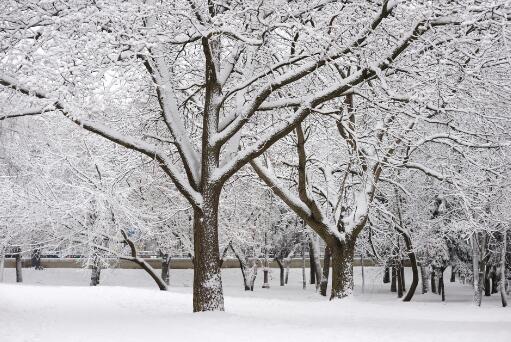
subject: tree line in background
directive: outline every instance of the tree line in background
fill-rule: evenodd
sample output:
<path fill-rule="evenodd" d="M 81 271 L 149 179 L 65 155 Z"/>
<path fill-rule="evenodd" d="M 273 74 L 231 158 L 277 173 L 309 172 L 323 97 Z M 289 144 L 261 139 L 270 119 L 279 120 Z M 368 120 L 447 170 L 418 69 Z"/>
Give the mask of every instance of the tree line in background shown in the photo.
<path fill-rule="evenodd" d="M 507 1 L 404 1 L 288 0 L 68 1 L 6 0 L 0 6 L 0 257 L 34 250 L 55 249 L 66 255 L 80 255 L 92 270 L 91 284 L 96 285 L 109 259 L 130 260 L 146 270 L 163 291 L 168 286 L 170 258 L 178 254 L 190 257 L 194 263 L 193 311 L 224 310 L 220 268 L 226 255 L 238 258 L 246 289 L 253 289 L 258 266 L 266 278 L 269 259 L 276 259 L 281 270 L 280 281 L 284 286 L 291 257 L 309 254 L 312 277 L 324 296 L 331 278 L 330 299 L 349 297 L 353 288 L 353 265 L 355 253 L 372 259 L 384 268 L 384 280 L 407 301 L 411 300 L 422 276 L 422 293 L 428 283 L 444 297 L 444 271 L 451 266 L 452 275 L 474 284 L 474 301 L 480 306 L 482 295 L 500 290 L 504 304 L 510 222 L 510 36 L 511 9 Z M 141 257 L 140 244 L 150 240 L 163 259 L 161 276 Z M 406 292 L 403 261 L 411 264 L 413 277 Z"/>

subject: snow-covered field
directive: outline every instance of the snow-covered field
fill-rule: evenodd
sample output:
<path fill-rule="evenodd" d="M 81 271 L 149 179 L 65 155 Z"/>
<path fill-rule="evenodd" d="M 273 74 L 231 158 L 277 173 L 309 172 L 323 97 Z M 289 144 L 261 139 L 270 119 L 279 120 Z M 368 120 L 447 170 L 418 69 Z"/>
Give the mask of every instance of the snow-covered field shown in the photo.
<path fill-rule="evenodd" d="M 165 341 L 257 341 L 261 342 L 278 341 L 358 341 L 408 341 L 488 341 L 497 342 L 511 341 L 511 308 L 501 308 L 498 295 L 484 298 L 481 309 L 471 305 L 471 286 L 446 282 L 447 301 L 443 304 L 437 294 L 416 295 L 411 303 L 403 303 L 388 291 L 388 285 L 381 284 L 381 271 L 376 268 L 365 268 L 366 285 L 362 294 L 360 271 L 358 267 L 355 295 L 350 299 L 330 302 L 316 294 L 312 285 L 302 290 L 300 269 L 291 269 L 290 282 L 286 287 L 278 287 L 278 271 L 273 269 L 271 289 L 261 289 L 262 273 L 257 278 L 258 287 L 252 292 L 242 291 L 240 270 L 228 269 L 223 271 L 226 312 L 192 314 L 191 292 L 192 270 L 172 270 L 170 292 L 160 292 L 146 273 L 140 270 L 107 270 L 102 272 L 102 287 L 88 287 L 89 271 L 77 269 L 47 269 L 43 271 L 24 269 L 24 284 L 10 284 L 14 279 L 14 269 L 7 269 L 5 275 L 8 283 L 0 285 L 0 342 L 24 341 L 28 342 Z"/>

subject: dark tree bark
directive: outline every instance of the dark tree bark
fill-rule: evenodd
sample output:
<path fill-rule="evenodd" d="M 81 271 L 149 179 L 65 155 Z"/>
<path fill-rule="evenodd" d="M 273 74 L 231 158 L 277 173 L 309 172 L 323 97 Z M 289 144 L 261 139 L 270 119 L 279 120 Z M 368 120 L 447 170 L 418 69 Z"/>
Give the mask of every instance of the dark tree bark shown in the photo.
<path fill-rule="evenodd" d="M 91 279 L 90 286 L 95 286 L 99 285 L 100 281 L 101 267 L 95 264 L 91 266 Z"/>
<path fill-rule="evenodd" d="M 485 270 L 484 277 L 484 295 L 487 296 L 491 296 L 491 290 L 490 271 L 490 267 L 488 266 L 487 265 Z"/>
<path fill-rule="evenodd" d="M 331 254 L 330 250 L 327 245 L 325 248 L 324 257 L 324 261 L 322 278 L 320 286 L 320 293 L 323 297 L 327 295 L 327 290 L 329 277 L 330 269 Z"/>
<path fill-rule="evenodd" d="M 435 273 L 435 268 L 433 268 L 430 277 L 431 275 L 431 292 L 436 294 L 437 292 L 436 284 Z"/>
<path fill-rule="evenodd" d="M 499 293 L 498 292 L 498 287 L 499 279 L 497 271 L 496 266 L 493 266 L 490 274 L 491 282 L 491 294 Z"/>
<path fill-rule="evenodd" d="M 280 286 L 284 286 L 285 284 L 285 270 L 281 259 L 279 258 L 277 258 L 275 259 L 279 267 L 279 272 Z"/>
<path fill-rule="evenodd" d="M 40 250 L 38 249 L 34 249 L 32 253 L 31 260 L 31 266 L 35 268 L 37 270 L 43 270 L 43 268 L 41 265 L 41 257 Z"/>
<path fill-rule="evenodd" d="M 450 282 L 455 282 L 456 280 L 456 268 L 453 264 L 453 266 L 451 266 L 451 271 Z"/>
<path fill-rule="evenodd" d="M 286 270 L 285 275 L 285 282 L 286 286 L 288 284 L 289 276 L 290 266 L 291 262 L 290 258 L 288 258 L 284 259 L 284 261 Z"/>
<path fill-rule="evenodd" d="M 428 281 L 427 270 L 425 266 L 421 266 L 420 268 L 421 274 L 422 292 L 422 294 L 423 294 L 427 293 L 428 289 Z"/>
<path fill-rule="evenodd" d="M 410 301 L 414 294 L 418 285 L 419 279 L 419 275 L 417 261 L 416 256 L 413 250 L 412 242 L 410 237 L 407 233 L 403 232 L 402 234 L 410 261 L 412 269 L 412 281 L 409 289 L 403 301 Z M 403 284 L 403 289 L 405 288 L 404 273 L 404 268 L 402 268 L 403 272 L 402 274 Z"/>
<path fill-rule="evenodd" d="M 347 235 L 345 241 L 339 242 L 335 249 L 330 246 L 329 247 L 332 253 L 332 287 L 330 299 L 347 297 L 352 294 L 353 288 L 353 261 L 354 255 L 355 239 Z"/>
<path fill-rule="evenodd" d="M 316 277 L 316 266 L 314 260 L 315 257 L 314 252 L 313 245 L 312 247 L 313 241 L 309 242 L 309 255 L 310 275 L 310 284 L 315 284 L 316 282 L 315 275 Z"/>
<path fill-rule="evenodd" d="M 202 189 L 203 201 L 202 209 L 194 208 L 194 275 L 193 298 L 193 311 L 196 312 L 220 310 L 224 311 L 224 302 L 220 267 L 219 262 L 220 258 L 218 234 L 218 207 L 219 203 L 220 189 L 216 189 L 210 185 Z M 208 155 L 204 155 L 203 162 L 208 158 Z"/>
<path fill-rule="evenodd" d="M 403 296 L 404 289 L 403 286 L 403 278 L 402 280 L 403 275 L 401 263 L 399 261 L 396 267 L 397 281 L 397 292 L 398 298 L 402 298 Z"/>
<path fill-rule="evenodd" d="M 403 284 L 401 284 L 403 291 L 406 291 L 406 287 L 405 276 L 404 267 L 401 262 L 400 270 L 401 276 L 401 283 Z"/>
<path fill-rule="evenodd" d="M 391 267 L 391 284 L 390 291 L 393 292 L 397 292 L 397 279 L 396 266 L 393 264 Z"/>
<path fill-rule="evenodd" d="M 505 272 L 506 268 L 506 262 L 507 240 L 507 230 L 504 230 L 502 236 L 503 234 L 503 243 L 501 251 L 500 266 L 500 286 L 501 302 L 503 307 L 506 307 L 507 305 L 506 288 L 505 284 L 506 280 Z"/>
<path fill-rule="evenodd" d="M 439 278 L 439 292 L 441 295 L 441 300 L 444 301 L 445 301 L 445 292 L 444 281 L 443 272 L 442 272 Z"/>
<path fill-rule="evenodd" d="M 167 286 L 168 285 L 169 285 L 170 276 L 171 258 L 170 254 L 162 254 L 161 267 L 161 277 Z"/>
<path fill-rule="evenodd" d="M 384 284 L 389 283 L 390 283 L 390 268 L 387 266 L 385 266 L 384 271 L 383 282 Z"/>
<path fill-rule="evenodd" d="M 269 279 L 268 275 L 269 271 L 267 266 L 265 266 L 265 268 L 263 270 L 263 283 L 262 288 L 270 289 Z"/>
<path fill-rule="evenodd" d="M 21 249 L 20 247 L 16 247 L 14 251 L 15 255 L 15 259 L 16 277 L 16 282 L 19 283 L 23 282 L 22 271 L 22 262 Z"/>

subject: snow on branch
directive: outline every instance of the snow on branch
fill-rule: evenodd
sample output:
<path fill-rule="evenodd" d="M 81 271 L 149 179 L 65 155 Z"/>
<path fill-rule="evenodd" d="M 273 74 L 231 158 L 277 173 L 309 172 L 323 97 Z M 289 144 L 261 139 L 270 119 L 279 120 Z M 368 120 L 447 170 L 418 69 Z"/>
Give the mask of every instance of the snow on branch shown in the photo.
<path fill-rule="evenodd" d="M 6 114 L 0 115 L 0 121 L 3 120 L 13 118 L 28 116 L 32 116 L 39 115 L 49 112 L 51 112 L 55 110 L 55 108 L 51 107 L 38 108 L 30 109 L 22 111 L 15 113 Z"/>
<path fill-rule="evenodd" d="M 76 114 L 66 105 L 58 100 L 54 100 L 44 93 L 30 89 L 20 85 L 15 79 L 0 74 L 0 84 L 18 91 L 23 94 L 34 96 L 39 99 L 48 100 L 52 102 L 55 109 L 60 111 L 63 115 L 81 127 L 88 131 L 99 135 L 115 143 L 132 150 L 140 152 L 153 159 L 157 160 L 164 171 L 169 176 L 180 191 L 190 202 L 193 206 L 200 207 L 202 202 L 201 195 L 192 188 L 181 175 L 177 169 L 166 155 L 155 146 L 137 138 L 125 135 L 103 124 L 85 119 L 81 116 Z"/>

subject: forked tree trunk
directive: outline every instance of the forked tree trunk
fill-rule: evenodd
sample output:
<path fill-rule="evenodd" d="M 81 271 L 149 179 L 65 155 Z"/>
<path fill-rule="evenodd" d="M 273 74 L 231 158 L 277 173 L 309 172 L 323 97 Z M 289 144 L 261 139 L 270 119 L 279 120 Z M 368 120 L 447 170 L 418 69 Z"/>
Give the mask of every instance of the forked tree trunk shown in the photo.
<path fill-rule="evenodd" d="M 21 248 L 19 247 L 17 247 L 15 251 L 16 253 L 15 258 L 16 278 L 16 282 L 19 283 L 23 282 L 22 271 L 22 263 Z"/>
<path fill-rule="evenodd" d="M 332 286 L 330 299 L 343 298 L 351 295 L 353 291 L 353 269 L 354 247 L 354 239 L 346 237 L 346 240 L 342 242 L 338 242 L 335 246 L 329 246 L 332 254 Z"/>
<path fill-rule="evenodd" d="M 506 268 L 506 261 L 507 239 L 507 232 L 508 231 L 504 230 L 503 235 L 503 244 L 501 252 L 500 269 L 500 290 L 502 306 L 505 307 L 507 306 L 506 290 L 505 288 L 506 276 L 505 272 Z"/>
<path fill-rule="evenodd" d="M 161 269 L 161 277 L 163 281 L 164 281 L 166 285 L 169 285 L 170 275 L 170 268 L 171 258 L 170 254 L 162 254 Z"/>
<path fill-rule="evenodd" d="M 327 295 L 327 290 L 329 277 L 330 269 L 330 265 L 331 255 L 330 250 L 327 245 L 325 248 L 324 257 L 324 261 L 322 278 L 320 286 L 320 293 L 323 297 Z"/>
<path fill-rule="evenodd" d="M 220 267 L 219 263 L 220 257 L 218 238 L 218 208 L 220 191 L 210 187 L 202 191 L 203 199 L 202 209 L 194 208 L 194 271 L 193 294 L 193 312 L 224 310 L 224 302 L 221 275 Z"/>

